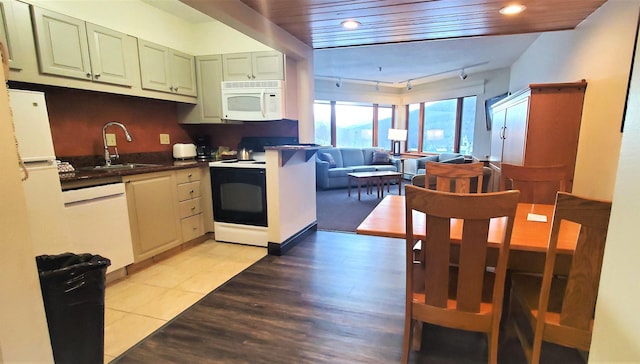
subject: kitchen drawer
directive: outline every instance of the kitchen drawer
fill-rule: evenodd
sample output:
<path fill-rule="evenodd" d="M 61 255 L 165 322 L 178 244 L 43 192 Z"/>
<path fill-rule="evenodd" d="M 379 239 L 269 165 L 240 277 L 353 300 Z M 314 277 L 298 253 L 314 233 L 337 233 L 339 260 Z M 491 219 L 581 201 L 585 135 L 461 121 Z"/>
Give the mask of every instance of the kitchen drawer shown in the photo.
<path fill-rule="evenodd" d="M 203 221 L 202 214 L 198 214 L 181 220 L 182 228 L 182 237 L 184 242 L 186 242 L 204 235 L 204 226 Z"/>
<path fill-rule="evenodd" d="M 199 180 L 194 182 L 178 184 L 178 201 L 183 201 L 194 198 L 200 197 L 200 184 Z"/>
<path fill-rule="evenodd" d="M 190 199 L 192 200 L 187 200 L 179 203 L 180 207 L 179 206 L 180 212 L 180 218 L 184 218 L 201 213 L 200 199 Z"/>
<path fill-rule="evenodd" d="M 193 169 L 188 169 L 180 170 L 176 171 L 176 180 L 178 184 L 187 183 L 191 182 L 198 181 L 201 179 L 200 173 L 200 169 L 198 168 L 191 168 Z"/>

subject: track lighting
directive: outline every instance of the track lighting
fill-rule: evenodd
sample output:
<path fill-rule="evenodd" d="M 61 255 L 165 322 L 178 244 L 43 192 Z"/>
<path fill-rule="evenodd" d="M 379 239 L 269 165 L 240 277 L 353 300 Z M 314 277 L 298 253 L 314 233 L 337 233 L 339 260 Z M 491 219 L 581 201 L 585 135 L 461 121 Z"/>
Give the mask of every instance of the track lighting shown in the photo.
<path fill-rule="evenodd" d="M 410 80 L 406 82 L 408 83 L 406 84 L 407 90 L 411 90 L 412 88 L 411 82 Z"/>
<path fill-rule="evenodd" d="M 335 84 L 336 87 L 339 88 L 342 86 L 342 82 L 340 78 L 339 78 L 337 82 Z"/>
<path fill-rule="evenodd" d="M 464 71 L 464 69 L 461 69 L 459 76 L 461 80 L 465 80 L 468 76 Z"/>

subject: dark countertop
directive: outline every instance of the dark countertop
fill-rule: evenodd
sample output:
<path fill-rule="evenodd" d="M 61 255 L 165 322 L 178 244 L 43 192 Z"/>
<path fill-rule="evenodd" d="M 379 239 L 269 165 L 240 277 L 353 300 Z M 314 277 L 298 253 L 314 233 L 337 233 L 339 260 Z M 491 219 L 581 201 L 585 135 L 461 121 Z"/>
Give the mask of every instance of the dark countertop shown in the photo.
<path fill-rule="evenodd" d="M 174 161 L 154 162 L 153 165 L 132 168 L 105 170 L 97 169 L 91 169 L 80 167 L 73 172 L 60 173 L 60 181 L 63 190 L 73 188 L 119 182 L 121 176 L 149 173 L 171 170 L 175 170 L 199 167 L 208 167 L 208 161 L 202 161 L 190 160 L 188 161 Z"/>

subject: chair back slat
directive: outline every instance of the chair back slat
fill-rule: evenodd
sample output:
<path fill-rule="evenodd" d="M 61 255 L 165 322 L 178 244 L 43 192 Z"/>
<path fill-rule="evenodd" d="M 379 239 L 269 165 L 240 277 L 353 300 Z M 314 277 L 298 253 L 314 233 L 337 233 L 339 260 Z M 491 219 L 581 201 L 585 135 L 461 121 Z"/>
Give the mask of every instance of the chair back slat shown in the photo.
<path fill-rule="evenodd" d="M 568 182 L 567 171 L 567 167 L 563 165 L 547 166 L 520 166 L 502 163 L 500 167 L 500 190 L 516 189 L 521 191 L 520 201 L 528 203 L 538 203 L 553 204 L 555 201 L 556 193 L 559 191 L 565 192 Z"/>
<path fill-rule="evenodd" d="M 426 304 L 443 308 L 447 307 L 448 295 L 448 286 L 440 282 L 449 282 L 449 268 L 448 264 L 441 264 L 449 261 L 451 252 L 449 240 L 450 232 L 450 224 L 449 219 L 445 218 L 432 217 L 427 219 L 426 228 L 430 232 L 425 241 L 425 251 L 423 255 L 425 270 L 425 275 L 431 278 L 425 280 L 425 292 L 430 292 L 426 297 Z"/>
<path fill-rule="evenodd" d="M 489 219 L 481 220 L 465 220 L 463 227 L 463 235 L 460 247 L 459 269 L 457 287 L 457 293 L 456 297 L 458 310 L 470 312 L 478 312 L 480 308 L 480 304 L 482 300 L 482 294 L 485 289 L 484 284 L 487 283 L 484 278 L 486 271 L 486 266 L 487 244 L 489 228 Z"/>
<path fill-rule="evenodd" d="M 472 179 L 477 177 L 477 193 L 482 193 L 483 171 L 483 164 L 479 162 L 459 164 L 455 164 L 434 162 L 426 162 L 426 181 L 429 181 L 429 176 L 434 176 L 436 180 L 436 190 L 440 191 L 462 193 L 469 193 Z M 425 186 L 428 184 L 425 181 Z"/>

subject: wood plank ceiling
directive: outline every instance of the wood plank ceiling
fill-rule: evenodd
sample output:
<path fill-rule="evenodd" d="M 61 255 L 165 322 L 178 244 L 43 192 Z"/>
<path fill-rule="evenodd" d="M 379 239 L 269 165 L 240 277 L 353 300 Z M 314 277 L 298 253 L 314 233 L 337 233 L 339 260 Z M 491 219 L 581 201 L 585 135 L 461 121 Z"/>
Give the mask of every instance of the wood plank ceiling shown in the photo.
<path fill-rule="evenodd" d="M 573 29 L 607 0 L 520 0 L 518 3 L 526 6 L 526 10 L 517 16 L 505 16 L 499 13 L 500 8 L 515 2 L 504 0 L 433 0 L 429 1 L 407 0 L 294 0 L 240 0 L 305 43 L 317 49 L 352 46 L 480 36 L 515 34 Z M 341 21 L 353 18 L 362 24 L 357 30 L 347 30 L 341 27 Z"/>

